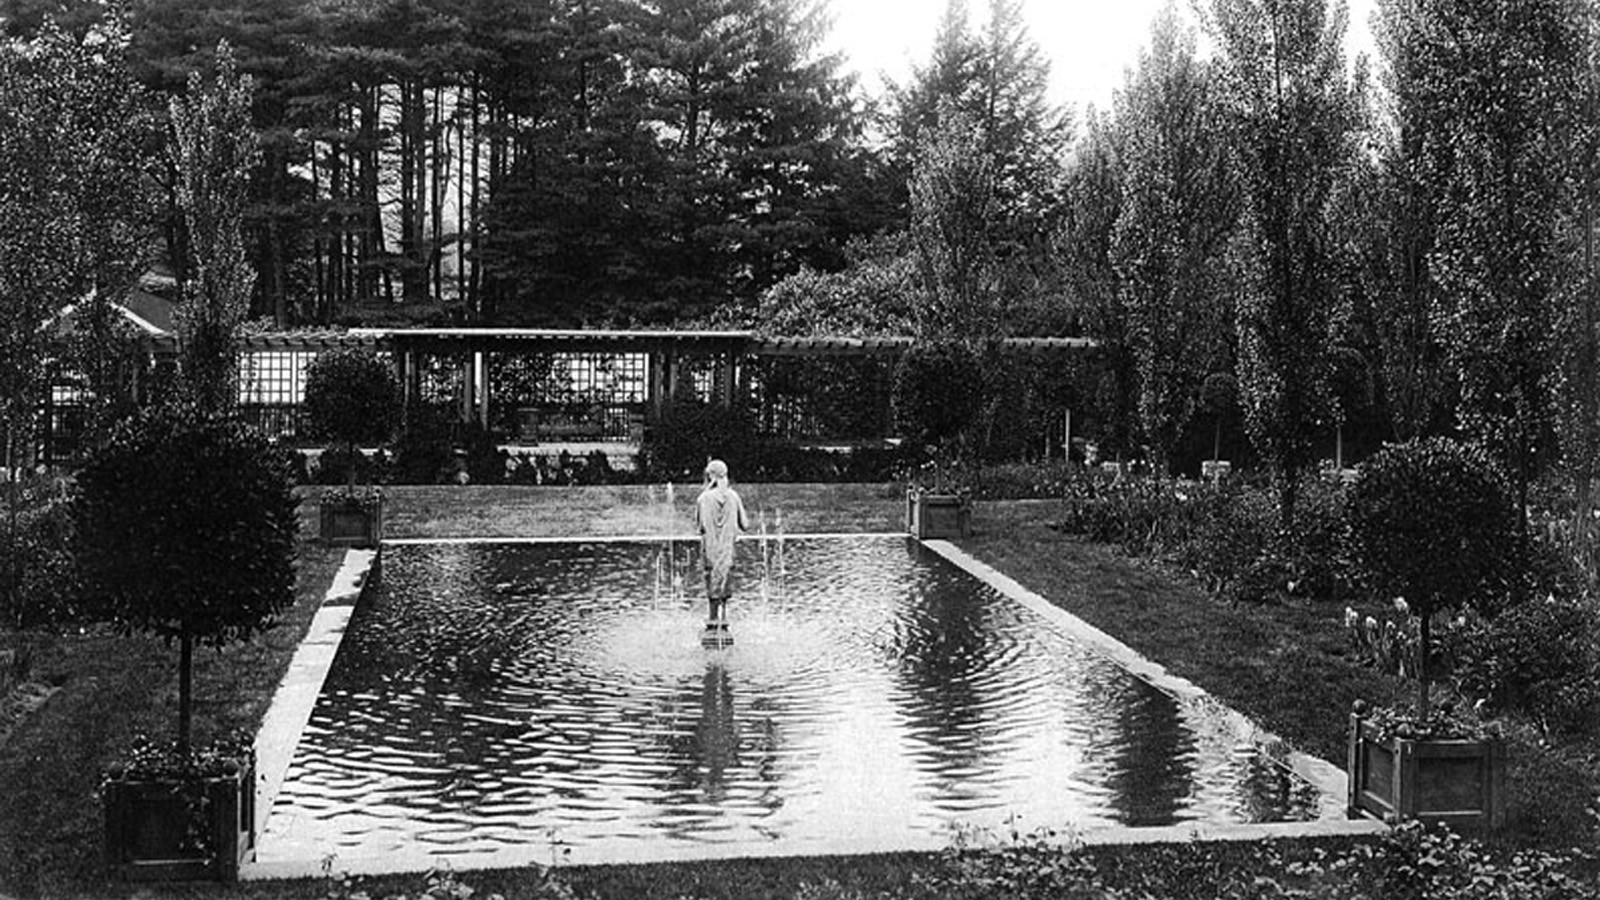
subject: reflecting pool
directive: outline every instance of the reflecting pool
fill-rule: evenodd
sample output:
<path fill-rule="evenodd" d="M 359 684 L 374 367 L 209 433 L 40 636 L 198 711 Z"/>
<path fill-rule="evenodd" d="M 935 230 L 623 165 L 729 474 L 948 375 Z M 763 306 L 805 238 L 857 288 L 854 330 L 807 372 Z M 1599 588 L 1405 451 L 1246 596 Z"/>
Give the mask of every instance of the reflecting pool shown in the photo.
<path fill-rule="evenodd" d="M 403 851 L 449 856 L 513 847 L 715 845 L 801 853 L 851 834 L 909 846 L 948 839 L 953 830 L 1272 822 L 1316 817 L 1318 793 L 1211 718 L 1178 702 L 909 538 L 887 536 L 747 541 L 739 547 L 745 580 L 729 608 L 735 645 L 724 651 L 704 651 L 699 640 L 705 612 L 689 541 L 424 544 L 385 547 L 379 576 L 355 613 L 272 810 L 260 859 L 353 858 Z"/>

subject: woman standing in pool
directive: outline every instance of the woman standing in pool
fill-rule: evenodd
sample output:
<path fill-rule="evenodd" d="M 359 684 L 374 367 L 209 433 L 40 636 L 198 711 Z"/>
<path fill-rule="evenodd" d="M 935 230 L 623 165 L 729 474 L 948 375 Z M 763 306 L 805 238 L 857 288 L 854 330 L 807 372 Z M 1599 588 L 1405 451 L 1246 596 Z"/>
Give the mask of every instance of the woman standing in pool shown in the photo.
<path fill-rule="evenodd" d="M 733 566 L 735 541 L 741 532 L 748 530 L 748 520 L 741 498 L 729 485 L 728 468 L 722 460 L 713 459 L 707 465 L 705 472 L 706 483 L 697 500 L 696 520 L 701 539 L 709 608 L 707 632 L 727 633 L 726 606 L 731 594 L 731 571 Z"/>

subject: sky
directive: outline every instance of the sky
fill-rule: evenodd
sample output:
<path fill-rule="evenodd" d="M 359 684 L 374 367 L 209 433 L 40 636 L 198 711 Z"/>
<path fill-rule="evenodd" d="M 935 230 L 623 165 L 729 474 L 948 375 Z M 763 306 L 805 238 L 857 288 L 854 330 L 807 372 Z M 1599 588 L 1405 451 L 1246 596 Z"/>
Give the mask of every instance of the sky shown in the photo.
<path fill-rule="evenodd" d="M 1136 63 L 1141 48 L 1148 44 L 1151 24 L 1167 0 L 1023 0 L 1029 33 L 1051 63 L 1052 100 L 1081 112 L 1090 104 L 1108 110 L 1114 91 L 1123 85 L 1125 71 Z M 832 0 L 833 27 L 832 48 L 844 52 L 864 87 L 874 94 L 882 93 L 879 73 L 887 73 L 895 82 L 905 82 L 913 64 L 926 64 L 946 0 Z M 1370 19 L 1377 0 L 1348 0 L 1350 28 L 1347 37 L 1351 51 L 1372 54 Z M 974 16 L 974 29 L 980 27 L 987 0 L 967 0 Z M 1177 9 L 1190 17 L 1188 0 L 1177 0 Z"/>

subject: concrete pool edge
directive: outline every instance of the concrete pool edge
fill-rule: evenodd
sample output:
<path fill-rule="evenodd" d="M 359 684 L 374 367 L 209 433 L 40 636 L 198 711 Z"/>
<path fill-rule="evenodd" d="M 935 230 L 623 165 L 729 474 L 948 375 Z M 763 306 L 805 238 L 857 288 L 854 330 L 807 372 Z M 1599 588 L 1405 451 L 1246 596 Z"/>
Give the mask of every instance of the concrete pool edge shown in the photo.
<path fill-rule="evenodd" d="M 539 867 L 667 864 L 749 858 L 789 858 L 865 856 L 892 853 L 937 853 L 952 848 L 955 835 L 948 839 L 880 839 L 851 835 L 794 847 L 741 842 L 698 846 L 608 846 L 570 847 L 557 841 L 541 846 L 522 846 L 489 852 L 446 855 L 423 852 L 391 852 L 376 856 L 253 863 L 241 871 L 241 880 L 291 880 L 322 877 L 422 874 L 432 871 L 462 872 Z M 1060 847 L 1170 844 L 1375 836 L 1389 831 L 1383 823 L 1372 819 L 1215 825 L 1190 823 L 1140 828 L 1110 827 L 1077 830 L 1069 827 L 1041 840 Z M 1003 844 L 993 838 L 984 846 Z"/>
<path fill-rule="evenodd" d="M 368 580 L 377 559 L 377 550 L 349 549 L 275 692 L 254 743 L 257 773 L 256 832 L 259 843 L 302 733 L 306 727 L 360 595 Z M 252 861 L 242 865 L 241 878 L 252 878 L 248 870 L 256 864 Z"/>
<path fill-rule="evenodd" d="M 1250 824 L 1181 824 L 1168 826 L 1068 829 L 1056 843 L 1093 845 L 1158 844 L 1197 841 L 1248 841 L 1275 838 L 1371 836 L 1387 832 L 1388 825 L 1371 818 L 1342 819 L 1347 780 L 1344 772 L 1330 763 L 1290 750 L 1284 742 L 1198 688 L 945 540 L 924 540 L 921 544 L 1005 597 L 1021 605 L 1141 679 L 1185 703 L 1203 704 L 1222 715 L 1235 732 L 1315 787 L 1322 799 L 1323 818 L 1309 821 Z M 951 847 L 951 840 L 864 839 L 855 835 L 788 848 L 749 842 L 711 843 L 695 846 L 568 846 L 558 842 L 478 853 L 388 852 L 381 856 L 243 863 L 239 878 L 246 881 L 304 879 L 331 873 L 351 876 L 418 873 L 442 869 L 458 871 L 568 865 L 645 864 L 765 857 L 847 856 L 897 852 L 933 852 Z M 295 752 L 359 598 L 379 555 L 376 550 L 349 551 L 272 701 L 256 742 L 258 777 L 257 804 L 258 843 L 269 838 L 265 828 Z M 650 535 L 629 537 L 396 539 L 382 541 L 386 545 L 655 541 L 690 537 L 686 535 Z M 790 534 L 787 539 L 908 537 L 903 531 L 866 534 Z"/>

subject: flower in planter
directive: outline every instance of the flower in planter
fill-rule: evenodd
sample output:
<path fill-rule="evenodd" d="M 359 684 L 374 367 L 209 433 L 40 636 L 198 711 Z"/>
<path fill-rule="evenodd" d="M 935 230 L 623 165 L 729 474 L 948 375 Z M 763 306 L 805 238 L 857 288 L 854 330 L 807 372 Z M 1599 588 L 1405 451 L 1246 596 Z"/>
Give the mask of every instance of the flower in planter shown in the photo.
<path fill-rule="evenodd" d="M 321 503 L 332 506 L 346 506 L 359 507 L 368 513 L 381 504 L 384 498 L 384 492 L 374 485 L 346 485 L 327 489 L 321 495 Z"/>
<path fill-rule="evenodd" d="M 953 495 L 965 500 L 970 500 L 975 491 L 976 476 L 971 465 L 957 452 L 936 447 L 931 450 L 928 459 L 919 465 L 900 472 L 899 479 L 912 494 Z"/>
<path fill-rule="evenodd" d="M 1453 704 L 1443 703 L 1430 710 L 1429 716 L 1424 719 L 1407 712 L 1386 707 L 1369 710 L 1358 700 L 1354 711 L 1374 728 L 1379 740 L 1386 741 L 1394 738 L 1423 741 L 1466 740 L 1488 740 L 1500 736 L 1496 723 L 1485 723 L 1474 715 L 1459 713 Z"/>
<path fill-rule="evenodd" d="M 236 733 L 209 744 L 182 748 L 171 741 L 154 739 L 146 735 L 139 735 L 134 742 L 105 772 L 102 779 L 102 786 L 113 781 L 129 782 L 148 781 L 195 781 L 235 774 L 240 770 L 240 764 L 251 751 L 251 743 L 247 734 Z"/>
<path fill-rule="evenodd" d="M 106 850 L 115 867 L 156 863 L 167 866 L 188 866 L 180 876 L 168 867 L 164 871 L 174 878 L 188 878 L 203 873 L 233 875 L 242 846 L 237 835 L 241 817 L 254 822 L 247 795 L 254 791 L 253 756 L 248 735 L 237 733 L 207 746 L 185 746 L 140 735 L 129 749 L 101 775 L 99 795 L 106 806 Z M 146 874 L 124 869 L 125 878 L 146 878 Z"/>

